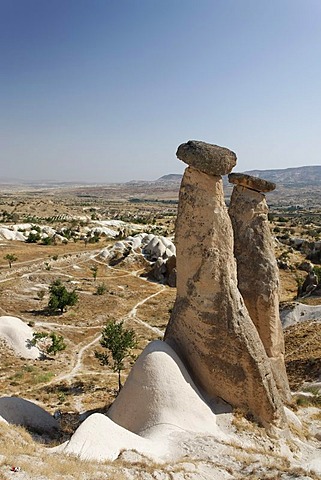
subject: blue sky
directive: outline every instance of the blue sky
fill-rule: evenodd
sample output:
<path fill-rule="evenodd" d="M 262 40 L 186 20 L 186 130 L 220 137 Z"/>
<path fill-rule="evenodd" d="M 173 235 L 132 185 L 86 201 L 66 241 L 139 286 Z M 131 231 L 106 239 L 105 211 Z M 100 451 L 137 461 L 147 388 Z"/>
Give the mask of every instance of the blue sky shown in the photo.
<path fill-rule="evenodd" d="M 0 178 L 11 177 L 29 180 L 47 179 L 52 180 L 107 182 L 137 179 L 155 179 L 166 173 L 182 173 L 184 165 L 174 156 L 178 145 L 190 139 L 202 140 L 227 147 L 235 151 L 238 157 L 237 171 L 321 164 L 321 0 L 4 0 L 0 0 Z"/>

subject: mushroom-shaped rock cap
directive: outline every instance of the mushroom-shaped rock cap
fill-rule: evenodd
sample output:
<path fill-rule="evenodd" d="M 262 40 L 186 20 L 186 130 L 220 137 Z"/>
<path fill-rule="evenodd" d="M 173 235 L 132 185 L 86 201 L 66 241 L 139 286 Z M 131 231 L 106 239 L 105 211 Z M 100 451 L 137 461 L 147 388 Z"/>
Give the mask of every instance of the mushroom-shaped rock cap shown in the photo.
<path fill-rule="evenodd" d="M 267 192 L 272 191 L 276 188 L 276 184 L 268 181 L 261 178 L 242 173 L 230 173 L 228 177 L 229 182 L 234 184 L 243 186 L 252 190 L 259 192 Z"/>
<path fill-rule="evenodd" d="M 226 148 L 200 141 L 191 140 L 186 143 L 181 144 L 178 148 L 176 154 L 178 158 L 187 164 L 199 170 L 204 173 L 211 175 L 225 175 L 229 173 L 236 164 L 236 160 L 237 158 L 235 153 Z"/>

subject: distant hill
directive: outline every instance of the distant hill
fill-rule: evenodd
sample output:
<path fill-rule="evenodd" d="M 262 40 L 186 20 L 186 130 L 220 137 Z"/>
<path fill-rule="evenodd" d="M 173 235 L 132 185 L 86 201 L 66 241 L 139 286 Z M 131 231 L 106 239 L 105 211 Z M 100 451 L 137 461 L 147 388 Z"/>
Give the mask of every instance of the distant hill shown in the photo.
<path fill-rule="evenodd" d="M 278 185 L 296 187 L 307 185 L 321 185 L 321 164 L 316 166 L 310 166 L 294 167 L 283 169 L 259 170 L 253 170 L 242 172 L 250 175 L 259 177 L 275 183 Z M 180 182 L 183 176 L 179 174 L 169 174 L 161 177 L 154 182 Z M 226 176 L 223 183 L 228 183 Z"/>
<path fill-rule="evenodd" d="M 182 174 L 167 174 L 157 179 L 156 182 L 180 182 L 182 178 Z"/>
<path fill-rule="evenodd" d="M 292 188 L 306 186 L 321 186 L 321 164 L 314 166 L 309 166 L 295 167 L 283 169 L 252 170 L 243 172 L 254 176 L 260 177 L 273 182 L 280 186 L 288 186 Z M 35 181 L 34 182 L 25 180 L 5 177 L 0 177 L 0 185 L 25 186 L 48 188 L 57 187 L 66 188 L 79 185 L 86 186 L 121 185 L 121 183 L 117 183 L 100 182 L 100 183 L 84 181 L 69 181 L 61 182 L 49 180 Z M 145 186 L 152 186 L 157 184 L 161 187 L 165 187 L 167 183 L 170 188 L 178 186 L 182 178 L 182 174 L 166 174 L 156 180 L 132 180 L 124 184 L 132 187 Z M 227 175 L 224 179 L 224 184 L 228 184 Z M 239 172 L 237 168 L 232 171 Z"/>
<path fill-rule="evenodd" d="M 286 186 L 288 185 L 293 187 L 303 185 L 321 185 L 321 164 L 316 166 L 309 166 L 295 167 L 283 169 L 265 170 L 252 170 L 245 173 L 255 176 L 260 177 L 273 182 L 277 184 Z"/>

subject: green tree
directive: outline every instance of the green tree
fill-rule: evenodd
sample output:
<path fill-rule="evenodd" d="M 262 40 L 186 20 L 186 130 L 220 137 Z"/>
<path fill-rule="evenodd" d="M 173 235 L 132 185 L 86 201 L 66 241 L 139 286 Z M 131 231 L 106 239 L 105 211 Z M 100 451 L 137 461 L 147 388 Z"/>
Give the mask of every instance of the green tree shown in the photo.
<path fill-rule="evenodd" d="M 60 279 L 58 279 L 51 283 L 49 290 L 49 297 L 48 308 L 50 312 L 55 312 L 59 309 L 62 315 L 64 311 L 67 306 L 71 306 L 75 305 L 78 301 L 78 296 L 75 290 L 69 291 L 66 288 L 62 283 Z"/>
<path fill-rule="evenodd" d="M 106 353 L 95 351 L 95 357 L 99 359 L 101 365 L 110 365 L 113 371 L 118 373 L 118 394 L 122 387 L 121 380 L 121 372 L 124 368 L 124 358 L 131 356 L 130 351 L 137 346 L 136 336 L 134 330 L 124 328 L 123 321 L 116 323 L 116 321 L 109 321 L 102 331 L 102 336 L 100 340 L 100 345 L 109 351 Z"/>
<path fill-rule="evenodd" d="M 92 265 L 90 268 L 90 269 L 92 272 L 93 277 L 96 282 L 98 271 L 98 266 L 96 265 Z"/>
<path fill-rule="evenodd" d="M 61 351 L 66 349 L 66 345 L 64 342 L 64 337 L 53 332 L 49 334 L 50 333 L 44 332 L 33 332 L 33 338 L 30 343 L 35 346 L 38 346 L 40 350 L 44 350 L 46 353 L 51 354 L 51 353 L 55 356 L 57 352 Z M 48 338 L 48 343 L 47 341 Z"/>
<path fill-rule="evenodd" d="M 13 254 L 8 254 L 3 257 L 3 258 L 8 261 L 9 267 L 12 268 L 12 263 L 18 260 L 17 256 Z"/>

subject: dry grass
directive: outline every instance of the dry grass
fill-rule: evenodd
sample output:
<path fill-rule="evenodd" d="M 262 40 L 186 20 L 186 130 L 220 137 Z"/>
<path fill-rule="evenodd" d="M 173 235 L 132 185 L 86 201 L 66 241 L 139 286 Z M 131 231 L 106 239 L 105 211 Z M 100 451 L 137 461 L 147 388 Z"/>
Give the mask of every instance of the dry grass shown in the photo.
<path fill-rule="evenodd" d="M 9 463 L 18 455 L 35 455 L 39 447 L 33 440 L 30 434 L 22 427 L 10 425 L 0 421 L 0 450 L 1 454 L 5 456 L 5 460 Z"/>
<path fill-rule="evenodd" d="M 153 326 L 163 329 L 165 329 L 169 320 L 170 314 L 173 307 L 176 295 L 176 289 L 166 289 L 157 296 L 151 299 L 147 302 L 140 306 L 137 311 L 137 316 L 142 320 Z"/>
<path fill-rule="evenodd" d="M 133 353 L 138 356 L 148 342 L 159 337 L 148 325 L 153 325 L 153 321 L 143 324 L 128 315 L 137 303 L 161 290 L 159 285 L 145 280 L 127 271 L 112 269 L 98 262 L 98 280 L 93 280 L 91 268 L 93 262 L 90 253 L 86 256 L 75 253 L 54 261 L 51 271 L 46 271 L 43 258 L 33 265 L 31 272 L 27 275 L 14 274 L 15 278 L 0 285 L 1 306 L 3 314 L 14 315 L 33 325 L 34 331 L 54 331 L 64 336 L 68 348 L 53 359 L 39 362 L 22 360 L 14 357 L 11 351 L 5 348 L 0 351 L 0 359 L 2 366 L 0 386 L 8 395 L 24 395 L 41 403 L 52 412 L 58 408 L 70 411 L 81 401 L 84 408 L 102 408 L 113 399 L 113 391 L 117 386 L 115 375 L 111 370 L 101 366 L 93 354 L 99 346 L 98 342 L 83 351 L 81 366 L 70 381 L 70 385 L 85 378 L 83 392 L 77 395 L 61 393 L 61 383 L 58 376 L 69 373 L 75 364 L 75 354 L 96 338 L 107 321 L 115 319 L 125 319 L 126 326 L 135 328 L 138 339 L 138 347 Z M 42 311 L 48 300 L 48 294 L 41 302 L 37 296 L 33 286 L 39 285 L 47 291 L 50 284 L 54 278 L 61 278 L 65 281 L 67 288 L 77 288 L 80 302 L 62 315 L 48 316 Z M 165 316 L 163 324 L 167 323 L 169 313 L 166 298 L 166 292 L 172 299 L 174 290 L 168 287 L 158 296 L 149 300 L 138 309 L 147 308 L 159 319 Z M 30 248 L 37 250 L 36 258 L 49 247 L 16 243 L 18 248 L 27 252 L 24 258 L 28 257 Z M 104 281 L 108 291 L 103 295 L 94 295 L 98 281 Z M 125 363 L 124 380 L 132 366 L 132 362 Z M 47 391 L 44 387 L 50 383 L 55 386 L 56 390 Z M 76 264 L 81 270 L 73 268 Z M 96 378 L 93 386 L 92 378 Z"/>
<path fill-rule="evenodd" d="M 285 343 L 285 355 L 286 367 L 290 385 L 292 390 L 298 390 L 304 382 L 318 381 L 321 369 L 321 323 L 313 322 L 302 322 L 287 328 L 284 333 Z"/>
<path fill-rule="evenodd" d="M 1 369 L 0 380 L 1 391 L 11 394 L 24 394 L 27 398 L 36 400 L 51 412 L 59 408 L 62 412 L 63 435 L 66 440 L 79 425 L 78 407 L 84 410 L 98 409 L 105 410 L 112 401 L 117 384 L 117 376 L 106 367 L 101 367 L 93 355 L 96 345 L 84 351 L 80 368 L 70 379 L 58 380 L 60 374 L 68 374 L 74 366 L 76 353 L 98 335 L 100 330 L 108 320 L 125 318 L 127 326 L 135 329 L 139 342 L 138 355 L 147 342 L 159 337 L 149 326 L 164 329 L 168 320 L 175 296 L 175 289 L 167 289 L 137 308 L 137 319 L 127 317 L 130 311 L 139 301 L 159 291 L 159 286 L 133 275 L 134 265 L 124 263 L 116 268 L 109 268 L 97 257 L 97 264 L 90 256 L 84 257 L 85 252 L 91 253 L 104 247 L 109 243 L 102 239 L 98 244 L 70 243 L 65 245 L 47 246 L 5 241 L 0 258 L 0 280 L 6 277 L 6 281 L 0 284 L 1 315 L 10 314 L 35 323 L 35 329 L 54 330 L 64 335 L 68 348 L 53 360 L 36 362 L 17 359 L 6 347 L 0 350 Z M 51 454 L 33 441 L 29 434 L 20 428 L 0 425 L 0 452 L 5 455 L 2 466 L 9 465 L 19 460 L 19 464 L 31 479 L 42 477 L 51 480 L 66 478 L 101 480 L 127 478 L 125 471 L 135 472 L 135 478 L 158 477 L 157 472 L 162 472 L 170 480 L 176 472 L 188 479 L 190 463 L 197 468 L 203 461 L 190 458 L 178 460 L 174 464 L 159 464 L 143 458 L 141 462 L 127 462 L 121 458 L 113 463 L 81 462 L 78 458 Z M 109 190 L 101 189 L 99 196 L 94 188 L 82 189 L 66 194 L 41 198 L 33 194 L 13 195 L 12 199 L 4 198 L 2 207 L 10 211 L 15 209 L 18 214 L 31 213 L 41 216 L 54 215 L 60 213 L 75 215 L 83 214 L 83 203 L 88 208 L 98 206 L 106 219 L 113 215 L 142 214 L 144 209 L 157 218 L 162 216 L 160 203 L 135 205 L 124 202 L 124 197 L 133 195 L 131 191 L 119 193 L 118 186 L 111 194 L 119 203 L 106 202 Z M 240 435 L 256 439 L 258 445 L 243 447 L 239 444 L 226 445 L 230 462 L 207 459 L 207 464 L 230 473 L 236 479 L 245 477 L 252 479 L 279 479 L 281 474 L 275 470 L 299 475 L 306 472 L 291 469 L 286 458 L 264 444 L 265 431 L 244 417 L 242 412 L 237 412 L 232 423 Z M 48 300 L 48 287 L 54 278 L 62 278 L 70 288 L 77 287 L 80 302 L 61 316 L 48 317 L 41 312 Z M 281 271 L 281 300 L 292 300 L 297 292 L 296 271 Z M 15 254 L 18 258 L 11 271 L 3 257 L 8 253 Z M 156 220 L 172 231 L 174 222 L 172 217 Z M 39 284 L 46 292 L 44 300 L 40 301 L 34 289 L 35 284 Z M 102 296 L 94 295 L 97 285 L 104 282 L 108 291 Z M 292 263 L 303 261 L 304 256 L 296 251 L 289 255 Z M 98 265 L 98 277 L 95 283 L 90 268 L 94 263 Z M 157 192 L 158 198 L 172 198 L 167 190 Z M 123 381 L 132 365 L 127 361 Z M 76 197 L 75 193 L 94 195 L 95 197 Z M 298 337 L 298 350 L 302 343 L 302 338 Z M 292 356 L 289 361 L 303 360 Z M 50 271 L 46 266 L 46 262 L 50 263 Z M 148 325 L 140 324 L 140 319 Z M 58 260 L 52 260 L 57 254 Z M 11 200 L 15 205 L 10 207 Z"/>

